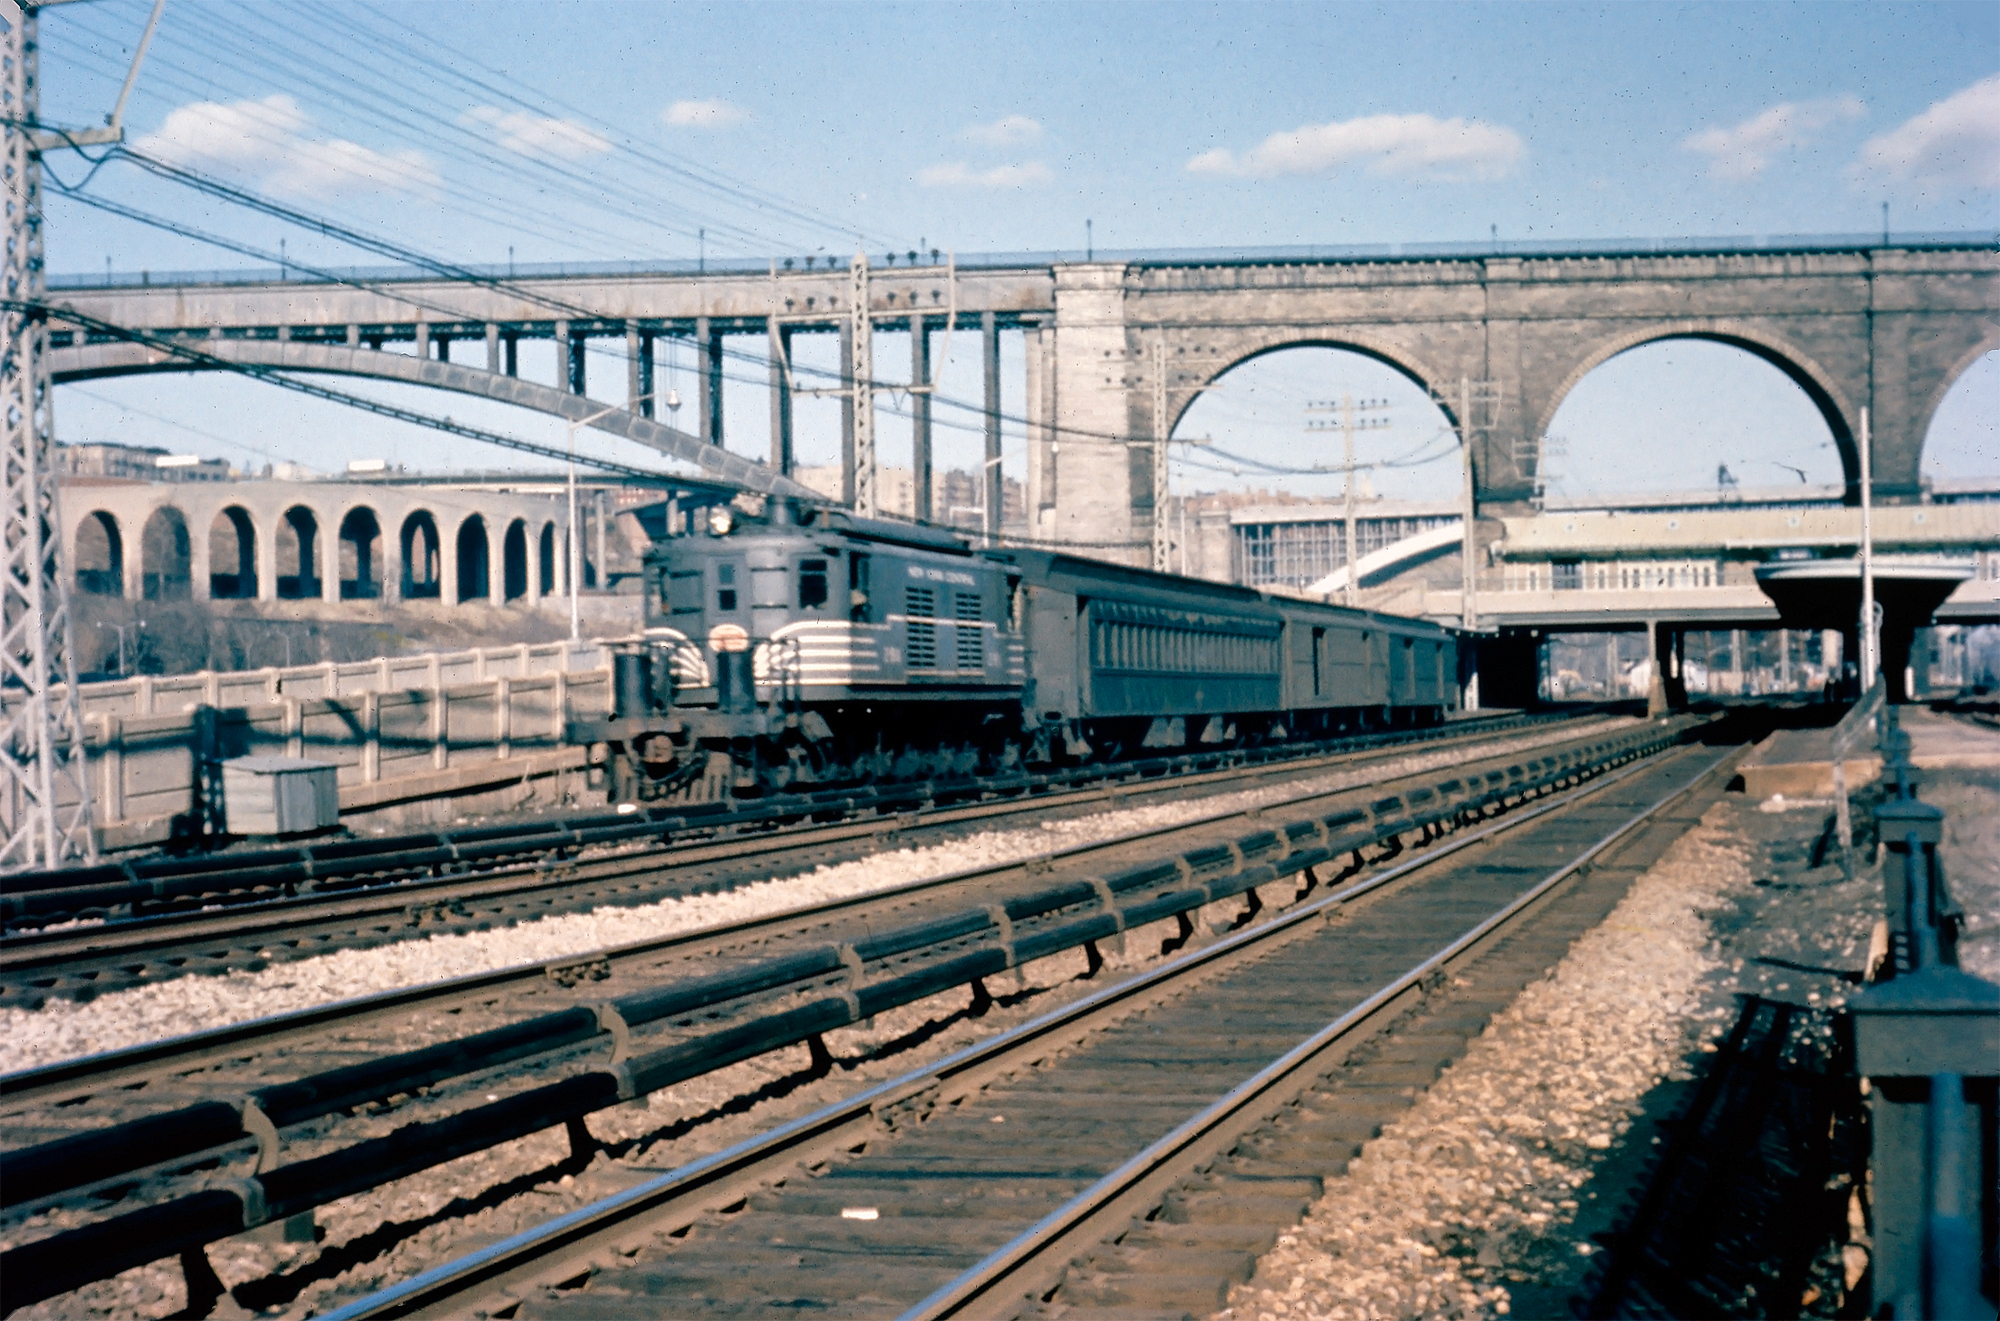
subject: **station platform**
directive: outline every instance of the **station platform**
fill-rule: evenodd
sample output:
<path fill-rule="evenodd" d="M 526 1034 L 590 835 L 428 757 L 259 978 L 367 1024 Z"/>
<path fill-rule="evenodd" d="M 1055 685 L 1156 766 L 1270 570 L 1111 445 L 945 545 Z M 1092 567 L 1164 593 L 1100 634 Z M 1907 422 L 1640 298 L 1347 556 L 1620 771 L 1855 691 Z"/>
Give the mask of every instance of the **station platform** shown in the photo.
<path fill-rule="evenodd" d="M 1746 795 L 1757 801 L 1779 795 L 1789 798 L 1821 798 L 1833 793 L 1832 728 L 1778 730 L 1759 743 L 1740 768 Z M 1912 741 L 1912 763 L 1920 770 L 2000 770 L 2000 728 L 1982 725 L 1967 718 L 1913 704 L 1897 707 L 1900 724 Z M 1850 792 L 1880 777 L 1881 763 L 1872 740 L 1854 749 L 1845 764 L 1846 783 Z"/>

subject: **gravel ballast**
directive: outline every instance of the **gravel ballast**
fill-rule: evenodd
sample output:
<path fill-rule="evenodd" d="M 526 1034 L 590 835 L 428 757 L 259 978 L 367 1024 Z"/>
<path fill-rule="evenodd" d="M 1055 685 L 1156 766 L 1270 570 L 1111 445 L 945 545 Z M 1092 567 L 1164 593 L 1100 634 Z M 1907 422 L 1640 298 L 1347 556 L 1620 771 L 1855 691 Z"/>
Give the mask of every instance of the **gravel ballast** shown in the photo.
<path fill-rule="evenodd" d="M 607 906 L 490 931 L 442 934 L 370 948 L 344 950 L 250 971 L 240 969 L 109 992 L 87 1002 L 53 998 L 38 1010 L 0 1010 L 0 1072 L 10 1072 L 375 993 L 675 935 L 1041 854 L 1204 816 L 1415 774 L 1466 760 L 1466 749 L 1430 749 L 1397 759 L 1252 789 L 982 832 L 936 846 L 901 849 L 713 893 L 631 907 Z M 1479 751 L 1481 756 L 1524 750 L 1579 736 L 1574 728 L 1525 735 Z"/>
<path fill-rule="evenodd" d="M 1706 976 L 1717 967 L 1704 914 L 1749 884 L 1752 852 L 1732 823 L 1732 806 L 1721 803 L 1637 881 L 1605 923 L 1582 938 L 1547 978 L 1528 987 L 1405 1117 L 1384 1129 L 1295 1229 L 1261 1260 L 1254 1279 L 1232 1291 L 1227 1320 L 1499 1317 L 1512 1311 L 1509 1283 L 1547 1274 L 1551 1257 L 1588 1258 L 1595 1246 L 1568 1233 L 1596 1164 L 1630 1129 L 1643 1099 L 1661 1080 L 1680 1074 L 1695 1037 L 1727 1019 L 1704 995 Z"/>

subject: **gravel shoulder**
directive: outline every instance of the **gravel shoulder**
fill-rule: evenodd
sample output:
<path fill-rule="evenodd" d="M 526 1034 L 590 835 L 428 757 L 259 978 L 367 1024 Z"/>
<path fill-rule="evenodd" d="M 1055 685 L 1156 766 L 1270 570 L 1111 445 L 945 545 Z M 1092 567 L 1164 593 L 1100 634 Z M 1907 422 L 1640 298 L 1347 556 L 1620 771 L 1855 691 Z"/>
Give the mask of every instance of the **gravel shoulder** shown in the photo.
<path fill-rule="evenodd" d="M 1806 800 L 1754 802 L 1734 794 L 1713 807 L 1543 981 L 1529 987 L 1407 1115 L 1381 1133 L 1231 1299 L 1216 1321 L 1566 1316 L 1590 1283 L 1600 1234 L 1618 1227 L 1619 1209 L 1650 1168 L 1660 1120 L 1672 1116 L 1746 994 L 1838 1010 L 1856 989 L 1836 973 L 1862 968 L 1883 900 L 1879 866 L 1864 865 L 1850 882 L 1836 864 L 1810 867 L 1812 848 L 1830 813 L 1830 803 Z M 1949 882 L 1967 917 L 1960 962 L 1970 973 L 2000 980 L 2000 778 L 1941 774 L 1919 792 L 1948 815 L 1943 850 Z M 1804 1316 L 1834 1316 L 1858 1265 L 1830 1249 L 1802 1306 Z"/>

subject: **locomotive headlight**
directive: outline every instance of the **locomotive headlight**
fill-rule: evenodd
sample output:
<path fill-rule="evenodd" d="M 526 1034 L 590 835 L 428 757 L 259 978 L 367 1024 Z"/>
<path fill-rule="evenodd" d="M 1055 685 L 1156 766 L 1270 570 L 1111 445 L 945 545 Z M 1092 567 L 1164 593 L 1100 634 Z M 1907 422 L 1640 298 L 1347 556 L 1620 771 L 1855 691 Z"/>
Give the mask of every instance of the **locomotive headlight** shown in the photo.
<path fill-rule="evenodd" d="M 731 509 L 724 504 L 710 507 L 707 518 L 710 534 L 719 537 L 728 535 L 734 526 L 734 518 Z"/>

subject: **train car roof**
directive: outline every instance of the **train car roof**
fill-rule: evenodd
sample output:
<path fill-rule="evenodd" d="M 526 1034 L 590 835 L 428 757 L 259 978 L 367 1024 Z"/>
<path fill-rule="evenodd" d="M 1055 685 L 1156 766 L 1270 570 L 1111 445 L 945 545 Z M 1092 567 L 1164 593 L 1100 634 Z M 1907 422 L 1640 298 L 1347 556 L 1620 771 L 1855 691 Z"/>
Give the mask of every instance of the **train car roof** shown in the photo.
<path fill-rule="evenodd" d="M 1144 568 L 1114 564 L 1057 551 L 1022 548 L 1000 548 L 976 552 L 983 557 L 1013 563 L 1044 578 L 1054 585 L 1086 595 L 1101 595 L 1113 590 L 1124 596 L 1186 606 L 1199 604 L 1215 608 L 1231 607 L 1251 614 L 1284 611 L 1381 627 L 1411 629 L 1447 637 L 1451 630 L 1432 621 L 1343 606 L 1280 592 L 1181 576 Z"/>

